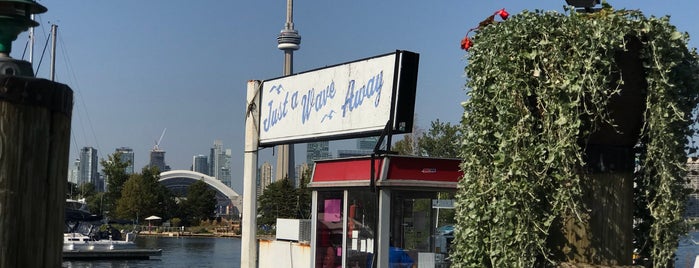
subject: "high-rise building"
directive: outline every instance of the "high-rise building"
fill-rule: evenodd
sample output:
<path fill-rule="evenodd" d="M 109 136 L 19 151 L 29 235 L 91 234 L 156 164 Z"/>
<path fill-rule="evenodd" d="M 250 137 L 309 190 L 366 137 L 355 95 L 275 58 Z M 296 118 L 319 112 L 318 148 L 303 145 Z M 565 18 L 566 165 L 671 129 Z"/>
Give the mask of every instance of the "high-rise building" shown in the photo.
<path fill-rule="evenodd" d="M 357 149 L 345 149 L 336 151 L 339 158 L 359 156 L 364 156 L 372 154 L 376 144 L 378 141 L 378 137 L 368 137 L 362 138 L 357 139 Z"/>
<path fill-rule="evenodd" d="M 369 137 L 361 138 L 357 139 L 357 149 L 362 150 L 373 151 L 378 141 L 379 137 L 373 136 L 375 137 Z"/>
<path fill-rule="evenodd" d="M 219 161 L 223 164 L 222 165 L 219 171 L 219 177 L 222 182 L 229 187 L 232 187 L 231 174 L 230 165 L 232 154 L 232 150 L 230 149 L 226 149 L 224 154 L 220 157 L 223 158 Z"/>
<path fill-rule="evenodd" d="M 258 172 L 257 185 L 256 192 L 257 190 L 257 196 L 261 196 L 264 191 L 267 187 L 269 185 L 272 183 L 272 173 L 273 175 L 272 165 L 268 162 L 264 162 L 259 168 Z"/>
<path fill-rule="evenodd" d="M 165 163 L 165 151 L 157 149 L 153 149 L 150 153 L 150 159 L 149 166 L 153 167 L 153 166 L 158 168 L 160 172 L 170 171 L 170 167 Z"/>
<path fill-rule="evenodd" d="M 699 218 L 699 159 L 695 158 L 689 158 L 687 161 L 687 176 L 686 174 L 687 188 L 692 190 L 689 195 L 687 201 L 685 212 L 685 217 L 690 218 Z"/>
<path fill-rule="evenodd" d="M 208 176 L 209 168 L 208 160 L 207 156 L 203 155 L 195 155 L 194 157 L 193 155 L 192 171 L 198 172 L 200 173 L 207 174 Z"/>
<path fill-rule="evenodd" d="M 208 175 L 214 177 L 216 177 L 217 173 L 217 169 L 219 168 L 218 158 L 217 156 L 221 154 L 223 150 L 223 144 L 221 140 L 215 140 L 213 146 L 210 150 L 209 172 Z"/>
<path fill-rule="evenodd" d="M 293 185 L 296 187 L 294 188 L 299 188 L 303 182 L 302 180 L 303 178 L 303 174 L 308 171 L 312 168 L 312 165 L 310 165 L 307 163 L 301 163 L 303 164 L 297 166 L 296 169 L 297 175 L 296 173 L 296 178 L 297 178 L 293 183 Z"/>
<path fill-rule="evenodd" d="M 68 181 L 77 185 L 78 185 L 79 177 L 80 163 L 80 159 L 75 159 L 74 163 L 73 161 L 73 166 L 69 169 L 68 180 Z"/>
<path fill-rule="evenodd" d="M 210 153 L 209 170 L 210 174 L 209 175 L 214 177 L 229 187 L 231 187 L 231 180 L 230 161 L 232 154 L 232 149 L 223 149 L 223 144 L 221 140 L 214 140 L 214 147 L 211 148 Z"/>
<path fill-rule="evenodd" d="M 125 173 L 128 174 L 134 174 L 134 153 L 132 149 L 128 147 L 120 147 L 115 150 L 115 152 L 120 153 L 120 161 L 123 163 L 128 163 L 127 167 L 125 169 Z"/>
<path fill-rule="evenodd" d="M 317 142 L 307 143 L 306 162 L 309 166 L 314 164 L 315 160 L 326 159 L 331 158 L 329 147 L 329 141 L 323 141 Z"/>
<path fill-rule="evenodd" d="M 99 185 L 98 162 L 97 150 L 92 147 L 82 147 L 80 154 L 79 166 L 78 185 L 81 185 L 85 183 L 91 183 L 95 186 L 95 190 L 99 190 L 98 185 Z"/>

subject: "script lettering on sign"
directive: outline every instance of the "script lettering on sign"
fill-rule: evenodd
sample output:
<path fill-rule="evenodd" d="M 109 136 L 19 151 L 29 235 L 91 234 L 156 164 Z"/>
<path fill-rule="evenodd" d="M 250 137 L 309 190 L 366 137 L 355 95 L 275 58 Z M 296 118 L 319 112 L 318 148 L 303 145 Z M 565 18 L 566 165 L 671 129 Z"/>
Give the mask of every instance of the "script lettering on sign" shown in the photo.
<path fill-rule="evenodd" d="M 391 117 L 395 78 L 400 53 L 393 53 L 380 56 L 275 79 L 264 81 L 262 87 L 260 119 L 260 144 L 276 144 L 287 141 L 316 140 L 323 137 L 338 136 L 359 132 L 366 133 L 381 132 Z"/>

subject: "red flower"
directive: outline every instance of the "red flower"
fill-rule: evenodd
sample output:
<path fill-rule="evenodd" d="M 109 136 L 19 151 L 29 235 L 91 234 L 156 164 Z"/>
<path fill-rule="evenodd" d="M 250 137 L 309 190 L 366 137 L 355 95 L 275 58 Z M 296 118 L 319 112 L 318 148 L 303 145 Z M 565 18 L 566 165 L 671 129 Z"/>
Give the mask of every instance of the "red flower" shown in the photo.
<path fill-rule="evenodd" d="M 509 17 L 509 13 L 503 8 L 503 9 L 497 11 L 495 14 L 499 15 L 503 20 L 505 20 Z"/>
<path fill-rule="evenodd" d="M 468 51 L 473 44 L 473 43 L 467 36 L 462 39 L 461 42 L 461 49 Z"/>
<path fill-rule="evenodd" d="M 494 21 L 495 16 L 500 16 L 502 20 L 506 20 L 509 16 L 509 14 L 504 8 L 495 12 L 495 13 L 484 20 L 480 22 L 478 26 L 469 30 L 466 35 L 461 41 L 461 49 L 468 51 L 473 45 L 472 39 L 468 38 L 468 34 L 472 31 L 485 27 L 495 22 Z"/>

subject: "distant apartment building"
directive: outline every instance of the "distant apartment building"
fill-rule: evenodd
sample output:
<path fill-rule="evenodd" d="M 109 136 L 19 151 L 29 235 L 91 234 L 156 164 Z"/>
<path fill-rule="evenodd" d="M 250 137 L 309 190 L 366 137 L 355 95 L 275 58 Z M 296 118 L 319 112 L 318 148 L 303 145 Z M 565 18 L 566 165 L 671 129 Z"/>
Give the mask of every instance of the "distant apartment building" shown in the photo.
<path fill-rule="evenodd" d="M 78 185 L 79 177 L 80 163 L 80 159 L 75 159 L 75 160 L 72 165 L 73 166 L 69 168 L 68 178 L 68 182 L 70 182 L 76 185 Z"/>
<path fill-rule="evenodd" d="M 320 142 L 315 142 L 307 143 L 306 158 L 306 163 L 311 166 L 316 160 L 332 158 L 329 147 L 329 141 L 322 141 Z"/>
<path fill-rule="evenodd" d="M 272 166 L 269 162 L 265 162 L 259 167 L 257 175 L 257 186 L 256 193 L 257 191 L 257 196 L 261 196 L 264 191 L 272 182 L 272 175 L 273 173 Z"/>
<path fill-rule="evenodd" d="M 699 158 L 688 158 L 687 163 L 687 178 L 688 188 L 692 190 L 688 197 L 686 210 L 685 211 L 685 217 L 690 218 L 699 218 Z"/>
<path fill-rule="evenodd" d="M 115 152 L 120 154 L 120 162 L 124 163 L 128 163 L 127 167 L 125 169 L 125 173 L 128 174 L 134 174 L 134 153 L 132 149 L 128 147 L 119 147 L 121 148 L 116 148 Z"/>
<path fill-rule="evenodd" d="M 170 170 L 170 166 L 166 164 L 165 159 L 165 152 L 166 151 L 155 148 L 154 149 L 150 151 L 150 157 L 149 166 L 158 168 L 160 172 L 165 172 Z"/>
<path fill-rule="evenodd" d="M 379 137 L 364 137 L 366 138 L 361 138 L 357 139 L 357 149 L 361 150 L 372 151 L 372 153 L 375 147 L 377 142 L 378 142 Z"/>
<path fill-rule="evenodd" d="M 297 178 L 297 180 L 293 184 L 295 188 L 299 188 L 303 182 L 302 183 L 303 175 L 304 173 L 311 170 L 312 166 L 307 163 L 303 163 L 301 164 L 296 166 L 296 173 L 297 171 L 295 178 Z"/>
<path fill-rule="evenodd" d="M 209 165 L 207 156 L 203 155 L 195 155 L 194 157 L 193 155 L 192 171 L 193 171 L 208 175 L 209 171 Z"/>
<path fill-rule="evenodd" d="M 340 158 L 360 156 L 364 156 L 372 154 L 377 142 L 378 142 L 378 137 L 367 137 L 365 138 L 360 138 L 356 140 L 357 142 L 356 149 L 343 149 L 337 151 L 337 157 Z"/>
<path fill-rule="evenodd" d="M 80 185 L 87 183 L 91 183 L 95 186 L 95 190 L 101 191 L 100 184 L 100 177 L 98 171 L 98 165 L 99 167 L 97 151 L 94 147 L 83 147 L 80 152 L 78 173 L 77 184 Z"/>
<path fill-rule="evenodd" d="M 229 187 L 231 187 L 231 178 L 230 161 L 232 154 L 232 149 L 223 149 L 223 144 L 221 140 L 215 140 L 213 146 L 210 150 L 209 173 L 208 175 L 216 178 L 224 184 Z"/>

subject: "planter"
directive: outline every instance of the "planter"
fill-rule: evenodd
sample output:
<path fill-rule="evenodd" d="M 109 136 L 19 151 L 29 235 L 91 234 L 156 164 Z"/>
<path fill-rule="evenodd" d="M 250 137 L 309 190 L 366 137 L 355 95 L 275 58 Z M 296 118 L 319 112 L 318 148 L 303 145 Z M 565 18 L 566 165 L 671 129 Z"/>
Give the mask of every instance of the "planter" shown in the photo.
<path fill-rule="evenodd" d="M 562 233 L 553 236 L 552 240 L 557 245 L 553 247 L 559 261 L 600 265 L 630 265 L 632 261 L 633 247 L 633 213 L 634 209 L 633 198 L 633 186 L 635 159 L 633 148 L 638 142 L 640 130 L 642 125 L 647 86 L 639 54 L 641 44 L 639 39 L 627 37 L 627 50 L 616 53 L 616 61 L 620 68 L 624 83 L 619 94 L 612 97 L 608 105 L 609 114 L 615 125 L 606 124 L 590 135 L 585 147 L 582 188 L 583 192 L 582 201 L 588 212 L 581 221 L 574 217 L 563 219 Z"/>

